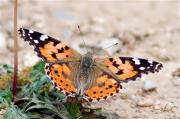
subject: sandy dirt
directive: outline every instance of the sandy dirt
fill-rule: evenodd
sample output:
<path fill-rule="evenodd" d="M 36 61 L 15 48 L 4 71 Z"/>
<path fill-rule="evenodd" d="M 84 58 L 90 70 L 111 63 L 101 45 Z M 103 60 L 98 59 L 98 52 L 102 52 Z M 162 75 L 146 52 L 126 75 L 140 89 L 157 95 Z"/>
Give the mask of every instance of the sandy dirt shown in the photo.
<path fill-rule="evenodd" d="M 19 8 L 18 27 L 26 27 L 50 35 L 69 44 L 69 45 L 83 54 L 86 50 L 81 47 L 83 44 L 82 38 L 89 48 L 94 48 L 100 53 L 99 49 L 104 48 L 113 42 L 117 42 L 120 44 L 105 50 L 111 55 L 140 57 L 155 60 L 163 63 L 164 67 L 159 73 L 147 75 L 137 80 L 122 84 L 123 88 L 118 96 L 114 97 L 103 102 L 92 104 L 93 107 L 102 107 L 105 111 L 114 112 L 122 119 L 180 119 L 180 77 L 171 75 L 175 72 L 178 73 L 177 71 L 180 66 L 180 1 L 176 0 L 152 0 L 147 1 L 139 0 L 105 1 L 102 0 L 98 2 L 94 1 L 90 1 L 86 2 L 70 0 L 65 1 L 55 0 L 53 2 L 49 0 L 33 0 L 29 1 L 23 0 L 19 2 Z M 12 1 L 6 0 L 0 0 L 0 63 L 13 63 L 13 42 L 12 33 L 13 25 L 12 21 L 13 15 L 13 5 Z M 34 64 L 38 59 L 32 48 L 26 43 L 19 38 L 19 60 L 20 68 Z M 76 25 L 81 25 L 82 36 L 80 36 Z"/>

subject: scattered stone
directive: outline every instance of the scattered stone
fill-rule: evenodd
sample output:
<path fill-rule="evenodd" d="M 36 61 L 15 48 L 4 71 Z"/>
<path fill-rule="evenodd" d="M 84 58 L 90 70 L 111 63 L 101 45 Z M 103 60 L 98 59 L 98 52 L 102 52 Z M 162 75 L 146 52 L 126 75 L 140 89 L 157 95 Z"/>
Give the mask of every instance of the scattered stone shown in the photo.
<path fill-rule="evenodd" d="M 172 76 L 175 77 L 180 77 L 180 68 L 177 69 L 177 70 L 172 73 Z"/>
<path fill-rule="evenodd" d="M 128 45 L 126 46 L 130 47 L 135 44 L 136 39 L 135 38 L 133 35 L 134 34 L 128 33 L 120 33 L 119 35 L 118 33 L 118 38 L 121 40 L 123 45 Z"/>
<path fill-rule="evenodd" d="M 125 93 L 120 93 L 120 98 L 124 100 L 128 99 L 128 95 Z"/>
<path fill-rule="evenodd" d="M 105 19 L 102 17 L 96 17 L 92 18 L 92 23 L 99 24 L 104 24 L 105 23 Z"/>
<path fill-rule="evenodd" d="M 173 111 L 174 105 L 173 104 L 169 102 L 164 101 L 162 102 L 161 103 L 161 110 L 164 111 Z"/>
<path fill-rule="evenodd" d="M 172 80 L 173 85 L 176 86 L 180 86 L 180 77 L 179 77 L 176 79 Z"/>
<path fill-rule="evenodd" d="M 150 80 L 144 80 L 144 82 L 143 91 L 147 92 L 148 91 L 152 91 L 156 90 L 157 87 L 156 83 Z"/>
<path fill-rule="evenodd" d="M 105 32 L 105 29 L 101 26 L 96 25 L 91 27 L 91 31 L 95 33 L 100 34 Z"/>
<path fill-rule="evenodd" d="M 151 99 L 142 99 L 144 100 L 140 100 L 137 102 L 137 106 L 142 107 L 148 107 L 153 106 L 154 101 Z"/>
<path fill-rule="evenodd" d="M 176 105 L 174 105 L 171 103 L 170 102 L 157 100 L 154 104 L 153 107 L 155 110 L 168 111 L 173 111 L 175 106 Z"/>
<path fill-rule="evenodd" d="M 155 57 L 156 57 L 161 60 L 164 61 L 169 61 L 174 57 L 167 54 L 169 54 L 167 49 L 165 48 L 160 48 L 159 46 L 155 46 L 151 48 L 148 52 Z"/>
<path fill-rule="evenodd" d="M 5 35 L 1 32 L 0 33 L 0 49 L 3 49 L 3 51 L 5 47 L 6 49 L 6 39 Z"/>
<path fill-rule="evenodd" d="M 159 105 L 154 105 L 153 109 L 154 108 L 156 110 L 161 110 L 161 106 Z"/>
<path fill-rule="evenodd" d="M 160 100 L 156 100 L 154 104 L 154 107 L 152 107 L 156 110 L 160 110 L 161 108 L 161 104 Z"/>
<path fill-rule="evenodd" d="M 119 110 L 115 111 L 116 113 L 119 117 L 119 119 L 128 119 L 128 112 L 126 111 L 117 111 Z"/>
<path fill-rule="evenodd" d="M 177 68 L 172 74 L 173 78 L 174 77 L 172 81 L 173 85 L 176 86 L 180 86 L 180 68 Z"/>
<path fill-rule="evenodd" d="M 132 95 L 130 98 L 132 101 L 137 103 L 137 102 L 141 100 L 142 99 L 138 96 Z"/>

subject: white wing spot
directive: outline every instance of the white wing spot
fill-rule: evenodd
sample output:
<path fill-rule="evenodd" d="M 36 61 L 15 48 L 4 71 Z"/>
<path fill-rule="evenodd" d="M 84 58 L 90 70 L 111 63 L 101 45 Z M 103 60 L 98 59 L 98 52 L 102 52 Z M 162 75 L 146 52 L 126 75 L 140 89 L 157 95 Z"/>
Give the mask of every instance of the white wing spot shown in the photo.
<path fill-rule="evenodd" d="M 47 35 L 41 35 L 40 40 L 45 41 L 45 39 L 49 38 L 48 37 Z"/>
<path fill-rule="evenodd" d="M 141 64 L 139 59 L 135 58 L 133 59 L 132 59 L 135 63 L 136 65 L 140 65 Z"/>
<path fill-rule="evenodd" d="M 28 36 L 30 36 L 30 33 L 28 33 Z"/>
<path fill-rule="evenodd" d="M 138 68 L 141 70 L 142 70 L 146 69 L 143 67 Z"/>
<path fill-rule="evenodd" d="M 25 32 L 22 28 L 22 34 L 25 38 Z"/>
<path fill-rule="evenodd" d="M 156 69 L 155 67 L 156 71 L 161 64 L 156 65 Z"/>
<path fill-rule="evenodd" d="M 151 67 L 146 67 L 149 69 Z"/>
<path fill-rule="evenodd" d="M 153 62 L 154 61 L 148 60 L 148 61 L 151 65 Z"/>
<path fill-rule="evenodd" d="M 32 39 L 32 37 L 29 38 Z"/>
<path fill-rule="evenodd" d="M 38 40 L 34 40 L 34 41 L 37 45 L 39 42 Z"/>
<path fill-rule="evenodd" d="M 29 30 L 29 33 L 33 33 L 35 31 Z"/>

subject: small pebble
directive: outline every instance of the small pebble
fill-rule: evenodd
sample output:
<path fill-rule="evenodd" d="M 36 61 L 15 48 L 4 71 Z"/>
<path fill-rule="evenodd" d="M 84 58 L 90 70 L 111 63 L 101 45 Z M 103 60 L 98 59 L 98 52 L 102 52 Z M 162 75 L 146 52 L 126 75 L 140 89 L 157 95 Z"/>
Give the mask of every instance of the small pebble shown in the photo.
<path fill-rule="evenodd" d="M 162 102 L 161 105 L 162 110 L 165 111 L 173 111 L 174 105 L 172 103 L 168 102 Z"/>
<path fill-rule="evenodd" d="M 172 80 L 173 85 L 177 87 L 180 86 L 180 77 L 175 78 L 177 79 Z"/>
<path fill-rule="evenodd" d="M 91 31 L 95 33 L 100 34 L 105 32 L 105 29 L 101 26 L 95 25 L 97 26 L 92 26 L 91 29 Z"/>
<path fill-rule="evenodd" d="M 125 93 L 120 93 L 120 98 L 124 100 L 128 99 L 128 95 Z"/>
<path fill-rule="evenodd" d="M 154 107 L 152 107 L 156 110 L 160 110 L 161 108 L 161 101 L 160 100 L 156 100 L 154 104 Z"/>
<path fill-rule="evenodd" d="M 180 77 L 180 68 L 179 68 L 175 70 L 172 74 L 173 77 Z"/>
<path fill-rule="evenodd" d="M 1 31 L 0 34 L 0 49 L 4 49 L 6 46 L 6 40 L 5 36 Z"/>
<path fill-rule="evenodd" d="M 154 91 L 157 87 L 156 83 L 150 80 L 144 80 L 144 82 L 143 91 L 147 92 L 148 91 Z"/>
<path fill-rule="evenodd" d="M 159 100 L 155 102 L 153 106 L 153 108 L 157 110 L 168 111 L 173 111 L 173 108 L 176 106 L 172 104 L 172 103 L 164 101 L 159 101 Z"/>
<path fill-rule="evenodd" d="M 154 101 L 151 99 L 142 99 L 144 100 L 140 100 L 137 102 L 137 106 L 144 107 L 149 107 L 153 105 Z"/>
<path fill-rule="evenodd" d="M 96 24 L 104 24 L 105 23 L 105 19 L 102 17 L 94 17 L 93 19 L 92 17 L 92 22 Z"/>

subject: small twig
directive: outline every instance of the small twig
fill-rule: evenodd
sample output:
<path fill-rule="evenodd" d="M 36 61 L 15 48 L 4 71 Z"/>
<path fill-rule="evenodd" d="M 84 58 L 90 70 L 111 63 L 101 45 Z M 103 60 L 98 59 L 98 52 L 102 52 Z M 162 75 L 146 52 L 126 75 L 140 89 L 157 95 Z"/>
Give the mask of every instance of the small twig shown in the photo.
<path fill-rule="evenodd" d="M 17 84 L 18 74 L 18 48 L 17 33 L 17 12 L 18 4 L 18 0 L 14 0 L 14 68 L 13 83 L 13 101 L 15 101 L 16 93 Z"/>

